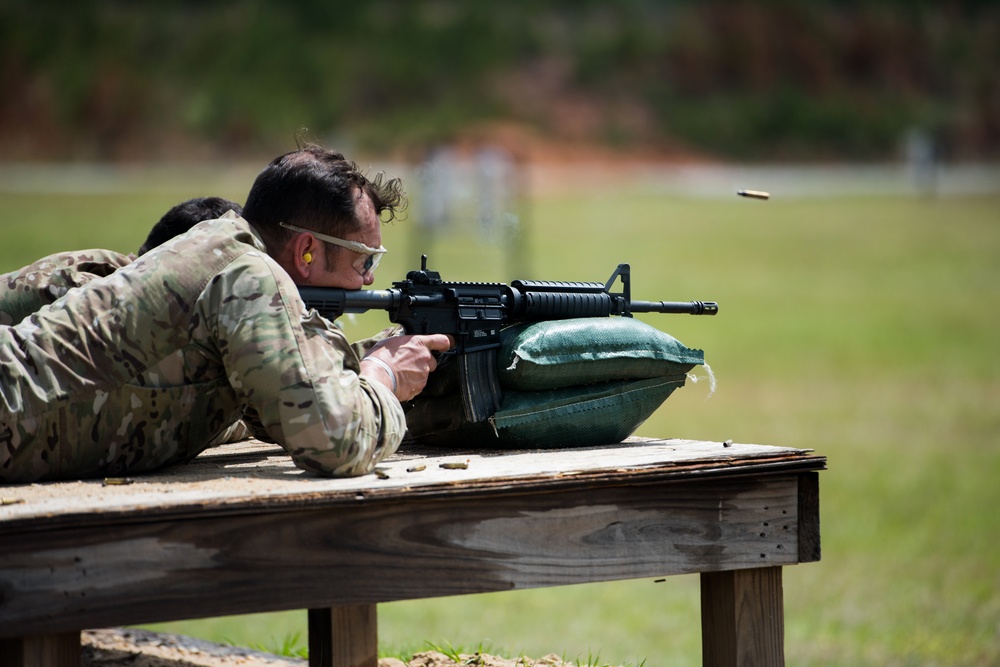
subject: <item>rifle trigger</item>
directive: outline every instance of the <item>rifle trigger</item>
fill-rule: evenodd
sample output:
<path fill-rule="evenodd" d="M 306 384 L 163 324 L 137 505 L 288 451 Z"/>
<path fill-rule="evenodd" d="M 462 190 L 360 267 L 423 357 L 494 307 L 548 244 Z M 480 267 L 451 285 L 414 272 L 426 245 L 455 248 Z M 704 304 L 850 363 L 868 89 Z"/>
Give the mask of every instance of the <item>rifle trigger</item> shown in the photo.
<path fill-rule="evenodd" d="M 439 365 L 443 362 L 447 361 L 453 357 L 457 355 L 457 350 L 453 349 L 443 351 L 433 351 L 432 353 Z"/>

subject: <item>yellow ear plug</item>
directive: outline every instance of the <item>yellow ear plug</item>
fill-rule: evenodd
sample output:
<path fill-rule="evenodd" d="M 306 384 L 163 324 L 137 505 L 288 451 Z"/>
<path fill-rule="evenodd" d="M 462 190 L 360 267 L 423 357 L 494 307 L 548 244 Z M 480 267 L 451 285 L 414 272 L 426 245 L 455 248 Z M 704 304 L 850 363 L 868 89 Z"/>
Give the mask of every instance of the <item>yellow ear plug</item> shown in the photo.
<path fill-rule="evenodd" d="M 312 263 L 313 258 L 312 254 L 308 252 L 307 252 L 302 255 L 304 261 L 308 264 Z"/>

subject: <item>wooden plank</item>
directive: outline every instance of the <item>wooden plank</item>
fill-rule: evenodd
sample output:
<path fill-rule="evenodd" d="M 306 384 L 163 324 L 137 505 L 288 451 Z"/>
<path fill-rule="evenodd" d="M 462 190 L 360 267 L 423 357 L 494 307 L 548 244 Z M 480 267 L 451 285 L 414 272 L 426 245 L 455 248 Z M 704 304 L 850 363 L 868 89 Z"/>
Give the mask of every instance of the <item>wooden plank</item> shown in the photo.
<path fill-rule="evenodd" d="M 362 604 L 319 609 L 310 609 L 308 615 L 309 667 L 378 667 L 377 609 L 375 604 Z"/>
<path fill-rule="evenodd" d="M 489 493 L 505 490 L 520 492 L 521 487 L 556 488 L 689 476 L 728 475 L 794 468 L 823 469 L 826 460 L 802 450 L 765 446 L 693 441 L 644 439 L 596 448 L 510 452 L 458 452 L 425 456 L 418 453 L 399 454 L 379 467 L 378 473 L 349 479 L 322 479 L 296 469 L 280 447 L 254 441 L 223 446 L 201 456 L 191 463 L 129 480 L 130 484 L 105 486 L 101 480 L 12 486 L 0 490 L 0 535 L 22 531 L 28 525 L 39 530 L 62 525 L 98 524 L 122 516 L 178 517 L 190 512 L 234 513 L 284 507 L 325 506 L 354 502 L 360 497 L 402 497 Z M 458 463 L 465 468 L 442 467 Z"/>
<path fill-rule="evenodd" d="M 703 664 L 707 667 L 779 667 L 784 665 L 784 633 L 782 571 L 780 566 L 745 570 L 702 573 L 701 578 L 702 629 L 702 650 Z"/>
<path fill-rule="evenodd" d="M 81 662 L 81 632 L 75 631 L 51 635 L 34 635 L 0 640 L 0 667 L 79 667 Z"/>
<path fill-rule="evenodd" d="M 75 527 L 3 537 L 0 561 L 0 636 L 7 636 L 274 610 L 363 604 L 468 593 L 791 564 L 798 561 L 798 476 L 782 475 L 760 478 L 714 479 L 512 495 L 360 502 L 331 509 L 215 517 L 175 522 L 120 522 L 102 528 Z"/>

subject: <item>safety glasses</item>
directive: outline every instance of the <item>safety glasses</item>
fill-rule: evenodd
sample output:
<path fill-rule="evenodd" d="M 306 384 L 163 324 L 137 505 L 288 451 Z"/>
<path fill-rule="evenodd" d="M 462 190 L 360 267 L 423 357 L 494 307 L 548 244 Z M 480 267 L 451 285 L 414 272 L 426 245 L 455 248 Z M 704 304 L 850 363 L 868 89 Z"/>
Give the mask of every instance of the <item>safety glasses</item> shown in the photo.
<path fill-rule="evenodd" d="M 363 256 L 353 263 L 353 268 L 362 275 L 372 272 L 376 269 L 382 257 L 387 251 L 386 247 L 373 248 L 362 243 L 338 238 L 282 222 L 278 222 L 280 226 L 295 231 L 309 233 L 322 241 L 347 248 Z"/>

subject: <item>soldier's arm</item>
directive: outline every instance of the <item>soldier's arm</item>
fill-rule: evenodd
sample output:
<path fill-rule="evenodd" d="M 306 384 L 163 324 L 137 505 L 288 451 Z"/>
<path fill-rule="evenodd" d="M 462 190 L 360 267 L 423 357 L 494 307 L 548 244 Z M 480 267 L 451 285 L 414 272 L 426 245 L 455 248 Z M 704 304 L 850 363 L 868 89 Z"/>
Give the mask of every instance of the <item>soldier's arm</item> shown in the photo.
<path fill-rule="evenodd" d="M 134 257 L 109 250 L 91 249 L 62 252 L 44 257 L 18 270 L 0 276 L 0 324 L 15 325 L 44 306 L 52 303 L 72 288 L 83 285 L 94 279 L 106 276 L 133 261 Z"/>
<path fill-rule="evenodd" d="M 359 359 L 340 331 L 318 315 L 304 313 L 298 292 L 288 276 L 270 259 L 258 255 L 238 260 L 209 284 L 199 304 L 206 318 L 212 318 L 230 385 L 256 410 L 267 433 L 289 452 L 298 467 L 326 476 L 348 476 L 368 473 L 381 459 L 395 451 L 405 432 L 405 417 L 400 404 L 388 388 L 359 376 Z"/>

